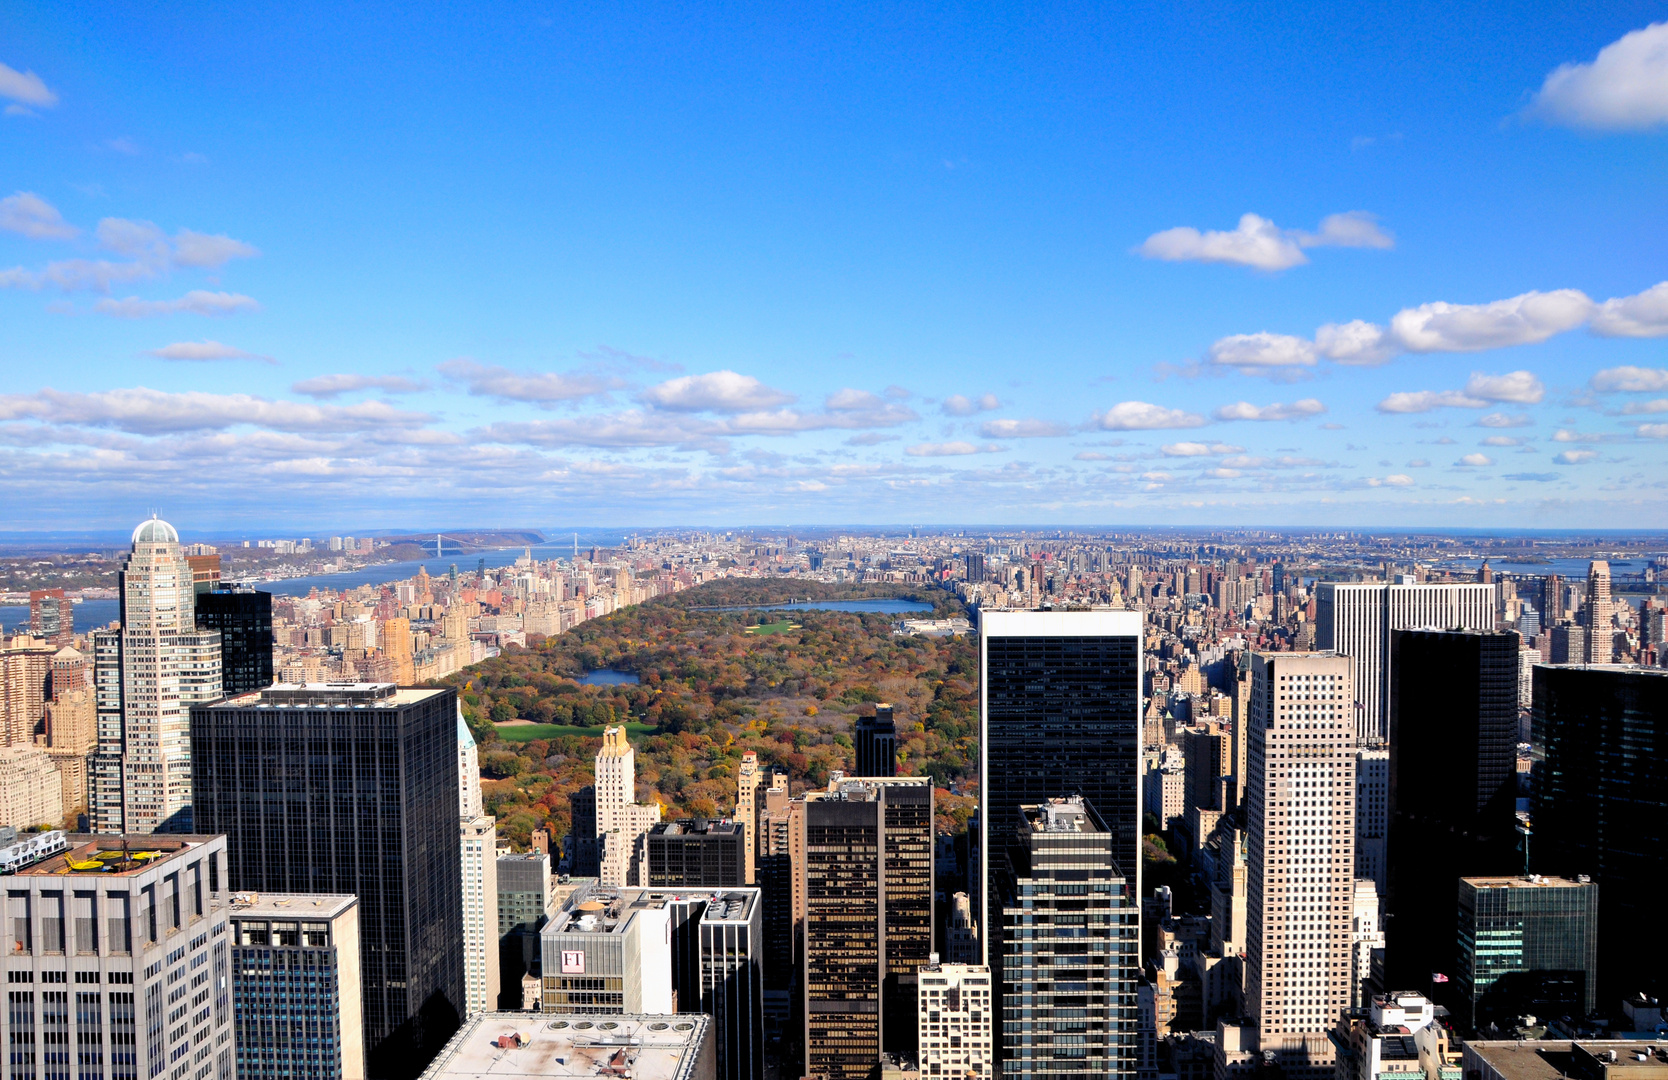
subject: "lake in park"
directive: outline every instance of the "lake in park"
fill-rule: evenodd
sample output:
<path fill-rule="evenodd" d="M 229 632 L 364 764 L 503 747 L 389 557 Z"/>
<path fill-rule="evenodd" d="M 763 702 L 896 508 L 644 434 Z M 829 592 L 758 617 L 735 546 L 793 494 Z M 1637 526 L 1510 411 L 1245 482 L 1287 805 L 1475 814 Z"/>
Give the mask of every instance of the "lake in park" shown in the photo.
<path fill-rule="evenodd" d="M 576 681 L 583 685 L 600 685 L 604 686 L 633 685 L 640 683 L 640 677 L 634 673 L 608 669 L 600 669 L 585 674 Z"/>

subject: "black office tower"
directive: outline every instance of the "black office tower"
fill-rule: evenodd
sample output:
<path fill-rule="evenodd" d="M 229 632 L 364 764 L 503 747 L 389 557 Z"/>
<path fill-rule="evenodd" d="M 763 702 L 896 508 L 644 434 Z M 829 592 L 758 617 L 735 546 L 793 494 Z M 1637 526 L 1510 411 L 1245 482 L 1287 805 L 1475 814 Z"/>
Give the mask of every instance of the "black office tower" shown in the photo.
<path fill-rule="evenodd" d="M 696 819 L 654 824 L 647 835 L 648 887 L 731 888 L 744 886 L 744 825 L 738 822 Z"/>
<path fill-rule="evenodd" d="M 396 689 L 392 684 L 328 684 L 303 686 L 283 685 L 191 709 L 194 818 L 206 830 L 227 835 L 230 885 L 236 891 L 354 895 L 359 897 L 363 1015 L 368 1075 L 376 1080 L 403 1080 L 417 1076 L 456 1030 L 464 1005 L 462 890 L 458 832 L 459 785 L 456 693 L 455 689 Z"/>
<path fill-rule="evenodd" d="M 1599 1006 L 1642 991 L 1658 996 L 1668 989 L 1668 939 L 1653 930 L 1662 915 L 1663 882 L 1668 880 L 1668 671 L 1606 665 L 1586 667 L 1535 666 L 1533 673 L 1533 744 L 1539 759 L 1535 765 L 1531 865 L 1537 872 L 1571 878 L 1586 874 L 1599 884 L 1599 925 L 1606 929 L 1598 942 Z"/>
<path fill-rule="evenodd" d="M 1431 992 L 1433 972 L 1453 976 L 1457 960 L 1456 899 L 1460 877 L 1520 874 L 1524 866 L 1515 817 L 1519 637 L 1515 632 L 1400 630 L 1391 633 L 1387 871 L 1387 894 L 1384 898 L 1388 985 Z"/>
<path fill-rule="evenodd" d="M 893 714 L 893 707 L 889 704 L 879 704 L 873 717 L 859 716 L 855 725 L 854 740 L 855 775 L 859 777 L 891 777 L 896 775 L 896 729 Z"/>
<path fill-rule="evenodd" d="M 1098 810 L 1111 837 L 1113 862 L 1135 896 L 1140 897 L 1140 746 L 1142 690 L 1142 624 L 1139 612 L 988 611 L 980 617 L 982 662 L 980 852 L 998 853 L 1023 822 L 1020 806 L 1046 804 L 1050 798 L 1082 795 Z M 1001 955 L 1001 896 L 991 888 L 992 858 L 970 882 L 980 895 L 973 898 L 986 956 Z"/>
<path fill-rule="evenodd" d="M 221 635 L 223 692 L 227 697 L 265 688 L 273 683 L 273 634 L 271 594 L 259 591 L 218 589 L 199 593 L 195 599 L 196 625 L 198 629 L 218 631 Z"/>

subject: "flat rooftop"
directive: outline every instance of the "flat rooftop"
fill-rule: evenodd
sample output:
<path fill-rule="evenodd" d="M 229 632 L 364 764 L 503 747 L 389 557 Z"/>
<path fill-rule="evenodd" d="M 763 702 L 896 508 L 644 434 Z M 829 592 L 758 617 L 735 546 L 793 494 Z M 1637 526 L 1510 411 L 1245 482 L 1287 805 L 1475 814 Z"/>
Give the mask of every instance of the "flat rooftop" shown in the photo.
<path fill-rule="evenodd" d="M 1477 1056 L 1504 1080 L 1561 1080 L 1568 1077 L 1587 1077 L 1595 1080 L 1613 1070 L 1621 1070 L 1642 1080 L 1668 1072 L 1668 1050 L 1657 1049 L 1654 1043 L 1641 1040 L 1467 1040 L 1464 1045 L 1466 1057 Z M 1608 1060 L 1611 1053 L 1615 1055 L 1615 1061 Z"/>
<path fill-rule="evenodd" d="M 158 835 L 154 834 L 100 835 L 77 834 L 68 837 L 68 850 L 19 870 L 17 876 L 52 876 L 56 875 L 93 876 L 125 875 L 141 873 L 154 866 L 174 860 L 215 838 L 204 835 Z"/>
<path fill-rule="evenodd" d="M 292 894 L 243 892 L 232 894 L 230 914 L 233 918 L 298 918 L 331 919 L 359 903 L 357 896 L 349 894 Z"/>
<path fill-rule="evenodd" d="M 709 1036 L 709 1017 L 698 1013 L 664 1015 L 609 1015 L 496 1012 L 469 1018 L 422 1075 L 422 1080 L 471 1080 L 488 1077 L 617 1078 L 633 1080 L 688 1080 L 695 1075 L 702 1044 Z"/>
<path fill-rule="evenodd" d="M 760 892 L 757 887 L 721 889 L 680 889 L 591 886 L 574 892 L 541 932 L 541 936 L 569 933 L 623 933 L 633 914 L 639 911 L 705 903 L 701 921 L 747 923 L 759 902 Z"/>
<path fill-rule="evenodd" d="M 413 704 L 445 692 L 445 688 L 399 687 L 392 683 L 331 682 L 327 683 L 277 683 L 263 689 L 223 699 L 207 707 L 213 708 L 388 708 Z"/>
<path fill-rule="evenodd" d="M 1592 888 L 1592 883 L 1544 875 L 1532 875 L 1530 876 L 1502 876 L 1462 877 L 1462 881 L 1478 889 L 1499 888 L 1544 889 L 1549 888 Z"/>

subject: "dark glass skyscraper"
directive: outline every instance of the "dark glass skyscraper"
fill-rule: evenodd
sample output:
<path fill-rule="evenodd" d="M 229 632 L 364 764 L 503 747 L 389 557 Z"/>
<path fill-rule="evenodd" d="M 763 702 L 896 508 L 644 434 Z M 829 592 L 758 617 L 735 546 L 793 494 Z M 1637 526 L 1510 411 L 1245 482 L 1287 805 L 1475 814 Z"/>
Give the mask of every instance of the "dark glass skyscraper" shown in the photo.
<path fill-rule="evenodd" d="M 1581 1017 L 1596 1010 L 1596 950 L 1600 889 L 1589 882 L 1539 876 L 1463 877 L 1458 886 L 1458 962 L 1455 979 L 1459 1019 L 1473 1031 L 1492 1022 L 1505 1022 L 1521 1015 Z M 1617 927 L 1620 936 L 1634 937 Z"/>
<path fill-rule="evenodd" d="M 1461 876 L 1520 874 L 1524 867 L 1515 820 L 1519 636 L 1515 632 L 1400 630 L 1391 632 L 1391 666 L 1386 921 L 1386 959 L 1389 986 L 1428 990 L 1433 972 L 1453 975 L 1456 959 L 1455 896 Z"/>
<path fill-rule="evenodd" d="M 1578 667 L 1536 666 L 1533 671 L 1533 743 L 1540 760 L 1536 762 L 1531 866 L 1539 872 L 1568 878 L 1587 873 L 1600 887 L 1600 923 L 1616 930 L 1603 936 L 1599 944 L 1600 1002 L 1643 991 L 1660 996 L 1668 984 L 1668 939 L 1648 930 L 1660 919 L 1663 881 L 1668 880 L 1668 671 L 1607 665 Z"/>
<path fill-rule="evenodd" d="M 455 1031 L 464 1007 L 462 892 L 458 834 L 459 785 L 456 690 L 396 688 L 390 684 L 281 685 L 191 709 L 192 771 L 196 819 L 206 830 L 227 835 L 230 884 L 235 891 L 355 895 L 359 898 L 362 984 L 367 1073 L 375 1080 L 400 1080 L 418 1075 Z"/>
<path fill-rule="evenodd" d="M 273 625 L 270 593 L 247 590 L 236 591 L 218 589 L 197 593 L 196 598 L 196 624 L 199 629 L 218 631 L 221 636 L 223 693 L 230 696 L 265 688 L 273 683 Z"/>
<path fill-rule="evenodd" d="M 892 705 L 879 704 L 873 717 L 858 716 L 854 732 L 855 775 L 861 777 L 891 777 L 896 775 L 896 730 Z"/>
<path fill-rule="evenodd" d="M 1095 807 L 1111 837 L 1112 860 L 1136 896 L 1140 896 L 1140 735 L 1142 691 L 1142 624 L 1139 612 L 990 611 L 980 615 L 982 664 L 980 852 L 996 853 L 1022 823 L 1021 806 L 1045 804 L 1050 798 L 1082 795 Z M 987 956 L 1000 955 L 1001 896 L 989 884 L 995 859 L 975 874 L 975 907 Z"/>
<path fill-rule="evenodd" d="M 656 823 L 647 834 L 648 886 L 653 887 L 731 888 L 744 886 L 744 842 L 746 825 L 738 822 L 696 820 Z"/>

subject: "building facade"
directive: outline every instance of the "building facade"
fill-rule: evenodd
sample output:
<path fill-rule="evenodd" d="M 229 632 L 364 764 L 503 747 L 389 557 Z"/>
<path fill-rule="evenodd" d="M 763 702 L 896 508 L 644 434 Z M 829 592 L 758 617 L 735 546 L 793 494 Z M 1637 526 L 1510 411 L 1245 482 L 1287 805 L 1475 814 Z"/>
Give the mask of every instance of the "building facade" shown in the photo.
<path fill-rule="evenodd" d="M 1081 795 L 1097 809 L 1113 838 L 1113 859 L 1135 896 L 1140 896 L 1142 652 L 1143 632 L 1140 612 L 989 611 L 981 614 L 981 672 L 979 852 L 991 851 L 990 839 L 1011 837 L 1022 821 L 1019 807 L 1062 796 Z M 1000 895 L 991 894 L 988 865 L 970 874 L 973 906 L 986 958 L 1000 954 Z"/>
<path fill-rule="evenodd" d="M 1321 582 L 1316 586 L 1316 648 L 1349 657 L 1355 696 L 1354 719 L 1358 740 L 1381 744 L 1388 736 L 1388 725 L 1391 631 L 1413 628 L 1491 630 L 1495 629 L 1496 589 L 1491 585 L 1478 584 L 1352 583 Z"/>
<path fill-rule="evenodd" d="M 395 1080 L 415 1076 L 453 1033 L 465 1009 L 461 871 L 458 843 L 459 780 L 456 691 L 448 689 L 400 689 L 388 684 L 278 684 L 261 691 L 194 708 L 191 717 L 197 821 L 226 835 L 232 886 L 241 891 L 356 895 L 359 899 L 364 1036 L 369 1077 Z"/>
<path fill-rule="evenodd" d="M 232 945 L 232 995 L 238 1080 L 362 1080 L 366 1077 L 361 1004 L 358 902 L 356 897 L 233 893 L 228 915 Z"/>
<path fill-rule="evenodd" d="M 6 1075 L 13 1080 L 152 1080 L 236 1080 L 230 977 L 224 837 L 215 836 L 74 835 L 66 851 L 6 877 L 6 948 L 0 963 L 5 972 L 6 1009 L 0 1013 L 0 1042 L 7 1054 Z"/>
<path fill-rule="evenodd" d="M 928 963 L 921 971 L 917 1026 L 920 1033 L 919 1071 L 923 1078 L 990 1078 L 993 1074 L 996 1021 L 990 968 L 982 965 Z"/>
<path fill-rule="evenodd" d="M 465 1013 L 471 1015 L 497 1008 L 501 989 L 500 982 L 496 819 L 484 813 L 477 745 L 459 706 L 457 717 L 459 796 L 459 833 L 463 931 Z"/>
<path fill-rule="evenodd" d="M 1528 877 L 1462 877 L 1458 889 L 1458 963 L 1455 981 L 1461 1025 L 1471 1030 L 1524 1015 L 1585 1017 L 1597 1010 L 1599 889 L 1593 882 L 1536 876 Z"/>
<path fill-rule="evenodd" d="M 853 733 L 855 775 L 859 777 L 891 777 L 896 775 L 896 751 L 897 737 L 893 706 L 885 703 L 876 704 L 874 716 L 858 716 Z"/>
<path fill-rule="evenodd" d="M 596 758 L 594 771 L 595 833 L 600 851 L 599 877 L 602 883 L 617 886 L 639 885 L 644 855 L 643 838 L 651 826 L 660 820 L 661 806 L 658 802 L 646 805 L 636 803 L 635 756 L 624 727 L 605 728 L 602 746 Z"/>
<path fill-rule="evenodd" d="M 198 629 L 217 632 L 220 636 L 223 691 L 228 696 L 262 689 L 274 682 L 271 594 L 250 589 L 217 589 L 197 593 L 195 597 L 195 618 Z"/>
<path fill-rule="evenodd" d="M 1002 855 L 1002 951 L 998 963 L 1000 1017 L 992 1016 L 992 1037 L 1001 1032 L 997 1052 L 1002 1076 L 1023 1080 L 1109 1078 L 1131 1080 L 1137 1072 L 1138 1047 L 1139 906 L 1115 860 L 1116 837 L 1087 800 L 1074 796 L 1021 807 L 1020 822 Z"/>
<path fill-rule="evenodd" d="M 650 828 L 646 840 L 648 887 L 734 888 L 745 885 L 747 825 L 739 821 L 693 820 L 657 823 Z"/>

